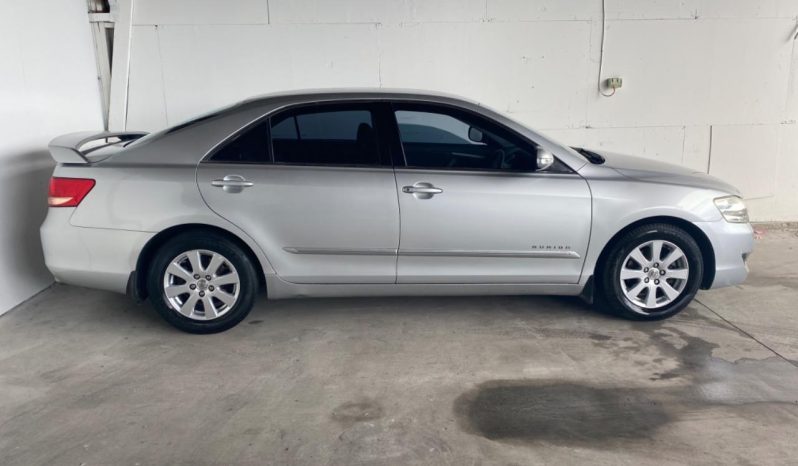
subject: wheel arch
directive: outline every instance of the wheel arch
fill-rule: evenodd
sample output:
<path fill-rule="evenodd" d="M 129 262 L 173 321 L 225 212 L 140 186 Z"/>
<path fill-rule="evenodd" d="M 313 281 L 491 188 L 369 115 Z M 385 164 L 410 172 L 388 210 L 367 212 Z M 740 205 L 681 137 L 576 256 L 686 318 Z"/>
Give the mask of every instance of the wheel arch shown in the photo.
<path fill-rule="evenodd" d="M 617 232 L 610 239 L 604 246 L 596 262 L 594 274 L 603 269 L 609 252 L 624 234 L 633 229 L 647 224 L 664 223 L 672 225 L 684 229 L 697 242 L 701 252 L 703 267 L 703 274 L 700 289 L 707 289 L 712 285 L 715 275 L 715 253 L 711 241 L 701 229 L 691 222 L 681 218 L 669 216 L 655 216 L 643 218 L 629 224 Z"/>
<path fill-rule="evenodd" d="M 132 295 L 137 301 L 144 301 L 148 296 L 146 286 L 146 274 L 150 264 L 159 248 L 164 244 L 176 236 L 186 232 L 206 231 L 223 237 L 231 241 L 244 251 L 255 266 L 260 288 L 265 289 L 266 283 L 263 265 L 260 259 L 253 249 L 243 240 L 235 234 L 217 226 L 193 223 L 177 225 L 164 229 L 151 238 L 143 247 L 136 262 L 136 268 L 131 274 L 131 278 L 128 285 L 128 294 Z"/>

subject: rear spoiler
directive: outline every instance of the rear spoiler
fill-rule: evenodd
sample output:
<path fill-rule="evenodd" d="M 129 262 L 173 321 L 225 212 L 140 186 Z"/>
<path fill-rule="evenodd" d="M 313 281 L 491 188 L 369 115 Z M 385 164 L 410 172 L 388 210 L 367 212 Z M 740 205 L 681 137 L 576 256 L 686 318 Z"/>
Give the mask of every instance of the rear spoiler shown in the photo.
<path fill-rule="evenodd" d="M 111 144 L 138 139 L 148 134 L 145 132 L 100 132 L 86 131 L 66 134 L 55 138 L 49 143 L 49 148 L 51 155 L 55 161 L 59 163 L 80 164 L 88 164 L 89 160 L 86 156 L 89 152 Z M 104 140 L 105 143 L 98 144 L 94 144 L 86 150 L 81 151 L 82 147 L 92 142 Z"/>

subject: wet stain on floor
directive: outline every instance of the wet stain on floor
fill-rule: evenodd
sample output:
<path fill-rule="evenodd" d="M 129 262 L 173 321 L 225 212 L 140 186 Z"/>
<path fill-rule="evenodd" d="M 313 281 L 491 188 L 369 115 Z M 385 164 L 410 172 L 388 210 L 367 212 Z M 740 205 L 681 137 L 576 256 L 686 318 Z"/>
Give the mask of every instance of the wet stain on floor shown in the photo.
<path fill-rule="evenodd" d="M 466 430 L 493 440 L 543 440 L 555 443 L 565 440 L 569 442 L 601 441 L 608 438 L 629 437 L 649 437 L 663 425 L 674 420 L 660 402 L 644 390 L 634 389 L 600 388 L 566 382 L 544 382 L 524 380 L 500 380 L 487 382 L 461 396 L 455 403 L 455 412 Z"/>
<path fill-rule="evenodd" d="M 372 400 L 365 399 L 358 401 L 348 402 L 340 405 L 333 410 L 331 415 L 332 419 L 346 426 L 350 426 L 356 423 L 361 422 L 379 419 L 383 416 L 383 410 L 380 404 Z"/>
<path fill-rule="evenodd" d="M 491 440 L 514 443 L 533 443 L 542 442 L 566 445 L 587 445 L 599 448 L 622 441 L 654 438 L 663 427 L 684 417 L 699 412 L 706 416 L 740 416 L 762 418 L 784 412 L 791 416 L 798 415 L 798 407 L 792 387 L 782 386 L 771 375 L 785 369 L 785 362 L 776 357 L 759 360 L 742 359 L 732 362 L 711 356 L 716 344 L 671 327 L 656 325 L 647 328 L 648 339 L 635 339 L 628 337 L 617 339 L 592 338 L 594 345 L 624 359 L 648 346 L 654 346 L 660 354 L 644 364 L 651 367 L 651 375 L 641 380 L 639 386 L 598 386 L 571 380 L 520 379 L 487 381 L 460 395 L 454 402 L 453 411 L 462 430 Z"/>

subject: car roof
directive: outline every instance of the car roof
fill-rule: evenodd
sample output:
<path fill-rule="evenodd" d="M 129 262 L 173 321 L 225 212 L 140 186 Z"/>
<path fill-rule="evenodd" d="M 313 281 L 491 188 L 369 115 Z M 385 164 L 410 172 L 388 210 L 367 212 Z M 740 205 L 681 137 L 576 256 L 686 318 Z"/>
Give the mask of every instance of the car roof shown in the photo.
<path fill-rule="evenodd" d="M 255 104 L 264 104 L 274 100 L 291 100 L 299 102 L 325 101 L 355 99 L 368 99 L 387 100 L 391 99 L 408 100 L 449 101 L 460 103 L 469 103 L 473 105 L 481 106 L 478 102 L 459 96 L 443 92 L 412 89 L 390 88 L 320 88 L 318 89 L 309 89 L 277 92 L 252 97 L 239 102 L 240 105 Z"/>
<path fill-rule="evenodd" d="M 295 90 L 273 93 L 249 98 L 141 138 L 107 160 L 111 164 L 122 160 L 140 163 L 162 163 L 162 154 L 170 153 L 170 164 L 195 164 L 211 149 L 239 130 L 271 113 L 295 105 L 361 100 L 372 101 L 409 101 L 449 105 L 473 111 L 498 122 L 535 141 L 539 144 L 544 143 L 549 150 L 561 153 L 571 151 L 562 145 L 478 102 L 443 92 L 408 89 L 368 88 L 329 88 L 325 89 Z M 571 154 L 565 153 L 560 156 L 576 171 L 587 162 L 576 153 Z"/>

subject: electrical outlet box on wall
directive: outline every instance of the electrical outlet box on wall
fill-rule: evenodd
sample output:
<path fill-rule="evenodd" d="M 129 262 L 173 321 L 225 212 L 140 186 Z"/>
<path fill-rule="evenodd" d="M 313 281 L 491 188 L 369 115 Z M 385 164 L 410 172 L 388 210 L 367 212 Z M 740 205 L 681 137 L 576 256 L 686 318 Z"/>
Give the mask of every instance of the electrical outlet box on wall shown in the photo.
<path fill-rule="evenodd" d="M 613 77 L 606 80 L 606 84 L 607 88 L 612 89 L 614 90 L 622 87 L 623 83 L 623 79 L 620 77 Z"/>

